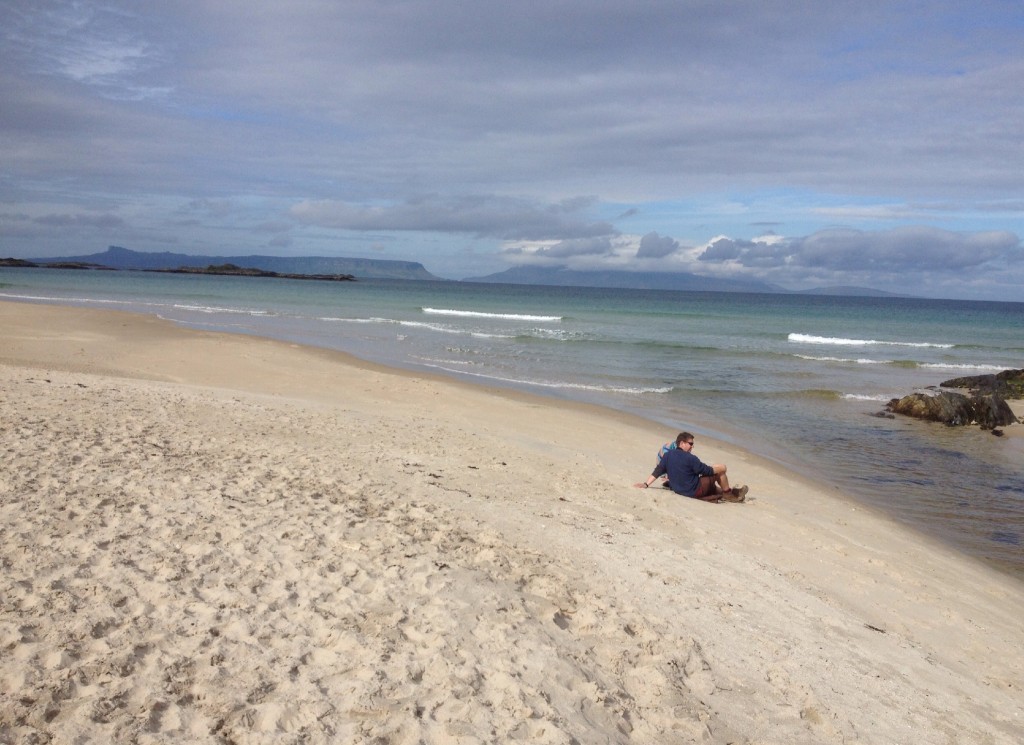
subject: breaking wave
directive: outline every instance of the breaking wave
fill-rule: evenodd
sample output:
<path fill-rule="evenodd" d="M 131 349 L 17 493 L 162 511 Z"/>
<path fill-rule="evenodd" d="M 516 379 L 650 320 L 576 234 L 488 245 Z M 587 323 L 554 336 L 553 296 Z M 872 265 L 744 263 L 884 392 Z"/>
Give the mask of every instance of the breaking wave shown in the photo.
<path fill-rule="evenodd" d="M 789 342 L 809 344 L 847 346 L 893 346 L 925 348 L 952 348 L 956 345 L 939 343 L 923 342 L 897 341 L 871 340 L 831 337 L 826 337 L 796 333 L 790 333 L 787 338 Z"/>
<path fill-rule="evenodd" d="M 449 309 L 440 309 L 424 307 L 423 312 L 427 314 L 454 316 L 460 317 L 481 318 L 489 318 L 501 320 L 507 320 L 541 322 L 559 322 L 563 320 L 563 316 L 551 316 L 505 313 L 497 313 Z"/>

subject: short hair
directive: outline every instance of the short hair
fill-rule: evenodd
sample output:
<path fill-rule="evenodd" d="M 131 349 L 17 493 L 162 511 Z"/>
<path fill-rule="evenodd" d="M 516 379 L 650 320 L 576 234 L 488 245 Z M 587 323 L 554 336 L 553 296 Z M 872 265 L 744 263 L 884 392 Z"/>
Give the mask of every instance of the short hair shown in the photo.
<path fill-rule="evenodd" d="M 677 446 L 685 441 L 692 440 L 694 436 L 688 432 L 681 432 L 677 437 L 675 441 Z"/>

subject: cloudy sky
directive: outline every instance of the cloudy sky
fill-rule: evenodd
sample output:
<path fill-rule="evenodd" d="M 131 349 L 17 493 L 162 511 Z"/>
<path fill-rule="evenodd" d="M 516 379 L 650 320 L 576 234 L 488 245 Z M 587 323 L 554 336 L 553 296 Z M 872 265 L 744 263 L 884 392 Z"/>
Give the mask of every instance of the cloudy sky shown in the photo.
<path fill-rule="evenodd" d="M 40 257 L 98 252 L 113 244 L 138 250 L 212 254 L 336 255 L 421 261 L 435 275 L 452 278 L 479 276 L 522 264 L 564 265 L 577 269 L 665 270 L 763 279 L 794 289 L 846 283 L 936 297 L 1024 300 L 1024 7 L 1019 0 L 829 0 L 590 0 L 288 0 L 162 0 L 158 3 L 3 0 L 0 17 L 0 256 Z"/>

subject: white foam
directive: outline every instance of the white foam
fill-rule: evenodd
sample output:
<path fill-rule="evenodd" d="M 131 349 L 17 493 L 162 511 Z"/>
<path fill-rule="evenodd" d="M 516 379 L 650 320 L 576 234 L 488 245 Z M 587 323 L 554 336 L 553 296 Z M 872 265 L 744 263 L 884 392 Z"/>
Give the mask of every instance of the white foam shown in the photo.
<path fill-rule="evenodd" d="M 963 364 L 941 363 L 923 363 L 919 366 L 923 368 L 936 369 L 965 370 L 993 372 L 1000 372 L 1008 368 L 1005 366 L 978 364 Z"/>
<path fill-rule="evenodd" d="M 812 361 L 848 363 L 872 365 L 875 364 L 890 364 L 889 361 L 869 359 L 870 358 L 857 358 L 859 359 L 824 356 L 813 356 L 796 354 L 796 358 Z"/>
<path fill-rule="evenodd" d="M 888 402 L 895 396 L 866 395 L 868 394 L 842 394 L 841 398 L 849 400 L 879 402 Z"/>
<path fill-rule="evenodd" d="M 945 344 L 926 342 L 886 341 L 817 336 L 797 333 L 790 333 L 787 338 L 791 342 L 809 344 L 850 346 L 900 346 L 924 348 L 952 348 L 954 344 Z"/>
<path fill-rule="evenodd" d="M 529 321 L 536 322 L 561 322 L 562 316 L 548 316 L 505 313 L 495 313 L 476 311 L 472 311 L 449 309 L 439 309 L 426 307 L 422 309 L 424 313 L 430 314 L 462 317 L 483 318 L 490 318 L 504 320 Z"/>
<path fill-rule="evenodd" d="M 39 296 L 23 294 L 7 293 L 0 293 L 0 297 L 4 297 L 19 300 L 28 300 L 61 303 L 88 303 L 118 305 L 131 305 L 131 302 L 108 299 L 44 296 Z"/>
<path fill-rule="evenodd" d="M 216 314 L 220 313 L 256 316 L 268 316 L 277 315 L 268 311 L 212 306 L 189 305 L 181 304 L 175 304 L 171 307 L 175 309 L 208 314 Z"/>
<path fill-rule="evenodd" d="M 449 372 L 512 384 L 553 389 L 567 389 L 631 395 L 638 395 L 654 393 L 658 394 L 671 393 L 672 387 L 648 388 L 644 387 L 622 387 L 603 385 L 594 385 L 560 382 L 549 382 L 519 379 L 466 371 L 449 369 L 439 364 L 426 364 L 425 366 Z"/>

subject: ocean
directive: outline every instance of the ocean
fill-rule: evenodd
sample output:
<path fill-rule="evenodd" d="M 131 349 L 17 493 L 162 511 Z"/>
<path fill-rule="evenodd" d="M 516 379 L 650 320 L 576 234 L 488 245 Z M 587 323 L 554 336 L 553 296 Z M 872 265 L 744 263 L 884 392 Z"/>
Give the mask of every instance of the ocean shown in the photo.
<path fill-rule="evenodd" d="M 888 400 L 958 377 L 1024 367 L 1024 303 L 769 294 L 675 292 L 396 280 L 337 282 L 102 271 L 0 268 L 0 299 L 127 310 L 152 314 L 187 327 L 256 335 L 345 351 L 364 359 L 406 369 L 428 371 L 467 381 L 603 405 L 665 424 L 665 442 L 684 429 L 729 442 L 827 484 L 917 530 L 1018 577 L 1024 575 L 1024 437 L 997 437 L 976 427 L 954 428 L 902 418 L 878 418 Z M 637 480 L 650 471 L 660 442 L 651 442 L 651 462 L 637 463 Z"/>

